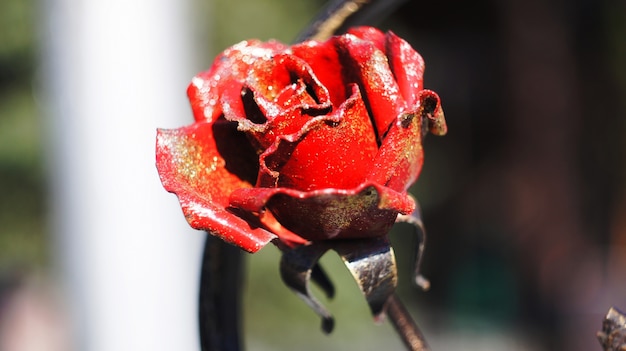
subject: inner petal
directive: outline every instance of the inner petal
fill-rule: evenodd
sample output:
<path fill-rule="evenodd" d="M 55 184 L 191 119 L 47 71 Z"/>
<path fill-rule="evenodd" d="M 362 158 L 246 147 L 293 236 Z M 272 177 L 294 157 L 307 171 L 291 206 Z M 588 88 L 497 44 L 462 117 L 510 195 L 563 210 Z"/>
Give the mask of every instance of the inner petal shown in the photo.
<path fill-rule="evenodd" d="M 355 187 L 365 179 L 368 169 L 378 150 L 373 128 L 357 85 L 351 85 L 353 95 L 329 116 L 320 116 L 308 123 L 296 134 L 282 136 L 278 142 L 261 155 L 261 168 L 257 185 L 271 187 L 280 186 L 306 191 L 327 188 L 336 188 L 343 189 Z M 264 166 L 268 167 L 264 173 Z"/>

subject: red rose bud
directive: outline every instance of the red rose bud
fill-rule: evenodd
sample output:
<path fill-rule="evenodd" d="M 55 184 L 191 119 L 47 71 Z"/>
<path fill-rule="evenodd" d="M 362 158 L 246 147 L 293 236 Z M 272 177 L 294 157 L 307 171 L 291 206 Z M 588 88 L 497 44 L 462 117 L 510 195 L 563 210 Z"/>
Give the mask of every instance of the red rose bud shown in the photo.
<path fill-rule="evenodd" d="M 423 162 L 422 140 L 425 126 L 436 135 L 446 134 L 446 125 L 437 93 L 423 89 L 424 60 L 405 41 L 390 32 L 385 34 L 371 27 L 359 27 L 325 42 L 309 41 L 290 46 L 275 42 L 243 41 L 219 55 L 210 69 L 193 78 L 188 90 L 195 121 L 193 125 L 173 130 L 159 130 L 157 137 L 157 167 L 165 189 L 177 195 L 187 219 L 193 228 L 207 231 L 252 253 L 276 237 L 291 245 L 316 240 L 385 236 L 399 213 L 410 214 L 416 206 L 406 190 L 417 179 Z"/>

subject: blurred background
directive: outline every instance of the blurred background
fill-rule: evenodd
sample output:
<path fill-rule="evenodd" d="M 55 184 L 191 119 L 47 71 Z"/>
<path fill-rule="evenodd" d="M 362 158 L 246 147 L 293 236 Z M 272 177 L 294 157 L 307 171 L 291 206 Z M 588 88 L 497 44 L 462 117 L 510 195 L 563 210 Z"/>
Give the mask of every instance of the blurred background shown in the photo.
<path fill-rule="evenodd" d="M 429 238 L 423 272 L 431 281 L 432 289 L 425 293 L 410 284 L 413 237 L 401 225 L 391 234 L 399 261 L 401 294 L 434 350 L 600 350 L 595 335 L 609 306 L 626 307 L 626 1 L 559 1 L 523 0 L 448 2 L 409 1 L 377 25 L 407 39 L 426 59 L 425 86 L 440 94 L 450 131 L 446 137 L 427 137 L 425 167 L 413 191 L 421 202 Z M 37 350 L 198 350 L 196 321 L 198 277 L 203 234 L 188 229 L 174 196 L 162 190 L 154 165 L 153 145 L 156 127 L 174 128 L 192 122 L 184 91 L 193 74 L 210 67 L 213 57 L 223 49 L 246 38 L 292 40 L 325 2 L 321 1 L 236 0 L 146 1 L 3 0 L 0 4 L 0 351 Z M 270 247 L 248 257 L 245 302 L 245 329 L 247 350 L 402 349 L 390 325 L 374 326 L 362 296 L 337 256 L 329 254 L 322 259 L 338 288 L 338 297 L 326 303 L 337 318 L 336 331 L 328 337 L 321 334 L 317 317 L 279 281 L 277 249 Z"/>

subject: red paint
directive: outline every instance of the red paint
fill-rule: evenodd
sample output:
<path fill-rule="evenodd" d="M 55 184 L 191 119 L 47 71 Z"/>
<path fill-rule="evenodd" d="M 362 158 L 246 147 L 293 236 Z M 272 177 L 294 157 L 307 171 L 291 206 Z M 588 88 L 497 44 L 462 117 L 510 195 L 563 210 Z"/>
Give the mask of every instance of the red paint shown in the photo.
<path fill-rule="evenodd" d="M 193 228 L 205 230 L 252 253 L 277 236 L 291 246 L 312 240 L 385 236 L 399 213 L 408 214 L 415 206 L 406 189 L 417 180 L 423 161 L 422 140 L 424 118 L 431 132 L 441 135 L 447 130 L 438 97 L 433 91 L 423 90 L 424 60 L 406 42 L 390 32 L 385 34 L 371 27 L 360 27 L 324 42 L 307 41 L 290 47 L 277 42 L 245 41 L 230 48 L 217 57 L 212 67 L 194 78 L 187 90 L 196 122 L 190 126 L 174 130 L 159 130 L 157 138 L 157 167 L 165 189 L 178 195 L 185 216 Z"/>

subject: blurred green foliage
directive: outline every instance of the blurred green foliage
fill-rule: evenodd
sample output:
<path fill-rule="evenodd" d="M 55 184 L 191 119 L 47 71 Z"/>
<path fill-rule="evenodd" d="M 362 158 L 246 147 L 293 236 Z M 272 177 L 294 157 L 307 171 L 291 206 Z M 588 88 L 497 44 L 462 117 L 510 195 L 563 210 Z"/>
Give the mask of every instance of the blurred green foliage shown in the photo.
<path fill-rule="evenodd" d="M 4 62 L 18 54 L 26 52 L 33 52 L 34 48 L 34 35 L 35 31 L 34 20 L 34 2 L 26 0 L 6 0 L 0 3 L 0 56 Z M 7 68 L 3 66 L 3 72 Z"/>
<path fill-rule="evenodd" d="M 44 181 L 42 164 L 41 137 L 33 92 L 33 81 L 35 73 L 36 33 L 35 18 L 36 10 L 34 2 L 26 0 L 5 0 L 0 3 L 0 272 L 18 268 L 23 269 L 30 269 L 43 266 L 48 260 L 47 241 L 45 236 L 44 213 Z"/>
<path fill-rule="evenodd" d="M 240 41 L 252 38 L 263 40 L 275 39 L 287 43 L 291 42 L 302 29 L 306 26 L 318 9 L 324 5 L 324 1 L 295 1 L 273 0 L 239 0 L 235 1 L 223 0 L 214 0 L 211 8 L 213 25 L 211 27 L 211 41 L 214 52 L 218 52 Z"/>

